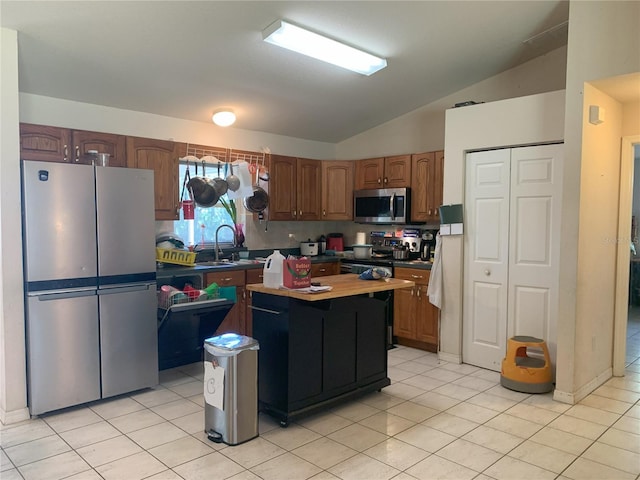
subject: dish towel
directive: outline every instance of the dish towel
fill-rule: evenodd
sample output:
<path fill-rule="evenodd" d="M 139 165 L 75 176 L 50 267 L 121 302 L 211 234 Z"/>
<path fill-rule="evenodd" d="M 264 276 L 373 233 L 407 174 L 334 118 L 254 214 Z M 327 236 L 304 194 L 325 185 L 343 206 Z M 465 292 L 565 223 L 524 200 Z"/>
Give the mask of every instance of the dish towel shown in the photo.
<path fill-rule="evenodd" d="M 441 253 L 441 237 L 439 232 L 436 236 L 436 244 L 434 254 L 434 259 L 431 270 L 428 286 L 427 293 L 430 303 L 440 309 L 441 309 L 442 299 L 442 276 Z"/>

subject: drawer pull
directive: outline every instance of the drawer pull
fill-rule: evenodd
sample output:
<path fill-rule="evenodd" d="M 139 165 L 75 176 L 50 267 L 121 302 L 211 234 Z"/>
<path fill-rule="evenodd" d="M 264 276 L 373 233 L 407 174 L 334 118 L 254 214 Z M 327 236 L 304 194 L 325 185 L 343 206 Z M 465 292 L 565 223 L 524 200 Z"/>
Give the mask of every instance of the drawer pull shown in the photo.
<path fill-rule="evenodd" d="M 283 312 L 281 312 L 277 311 L 260 307 L 249 305 L 249 309 L 250 308 L 254 310 L 272 314 L 279 315 Z"/>
<path fill-rule="evenodd" d="M 421 275 L 419 275 L 411 274 L 411 277 L 415 279 L 420 279 L 425 278 Z"/>

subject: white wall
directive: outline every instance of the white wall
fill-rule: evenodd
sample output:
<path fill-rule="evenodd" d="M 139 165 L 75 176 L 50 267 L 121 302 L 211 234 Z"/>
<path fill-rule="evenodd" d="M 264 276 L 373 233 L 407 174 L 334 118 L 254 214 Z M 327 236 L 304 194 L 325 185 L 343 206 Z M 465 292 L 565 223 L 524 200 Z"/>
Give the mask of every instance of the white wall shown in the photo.
<path fill-rule="evenodd" d="M 341 159 L 353 159 L 442 150 L 445 143 L 445 111 L 457 103 L 469 100 L 480 102 L 487 102 L 530 95 L 545 92 L 560 90 L 565 88 L 566 59 L 567 47 L 562 47 L 517 67 L 480 82 L 372 129 L 337 144 L 336 156 Z"/>
<path fill-rule="evenodd" d="M 552 92 L 455 109 L 450 109 L 446 111 L 444 182 L 443 203 L 448 204 L 464 203 L 465 179 L 465 157 L 467 151 L 562 141 L 564 125 L 564 91 Z M 451 236 L 442 238 L 443 292 L 444 290 L 443 307 L 441 311 L 440 356 L 445 360 L 456 362 L 463 361 L 462 354 L 463 243 L 463 236 Z"/>
<path fill-rule="evenodd" d="M 19 162 L 18 117 L 18 81 L 17 32 L 1 28 L 0 53 L 0 150 L 0 228 L 0 317 L 0 422 L 7 424 L 25 419 L 29 416 L 26 406 L 25 326 L 24 321 L 21 230 L 20 179 Z"/>
<path fill-rule="evenodd" d="M 613 331 L 613 313 L 589 308 L 595 302 L 609 302 L 610 291 L 598 291 L 597 296 L 589 298 L 586 292 L 594 290 L 587 277 L 605 275 L 612 266 L 605 265 L 601 255 L 593 256 L 595 251 L 603 250 L 605 259 L 609 254 L 608 247 L 592 248 L 592 244 L 580 238 L 580 251 L 576 247 L 579 236 L 592 234 L 600 225 L 601 217 L 589 214 L 590 199 L 581 195 L 599 195 L 598 189 L 588 185 L 582 191 L 582 182 L 588 179 L 582 173 L 583 166 L 593 175 L 598 170 L 592 169 L 596 162 L 584 148 L 600 141 L 613 142 L 611 134 L 604 134 L 599 130 L 584 127 L 585 104 L 585 82 L 593 81 L 640 71 L 640 2 L 602 1 L 587 2 L 575 1 L 570 3 L 565 116 L 565 164 L 563 178 L 562 244 L 561 248 L 559 322 L 558 327 L 558 365 L 564 367 L 557 370 L 555 398 L 572 403 L 578 401 L 607 379 L 610 374 L 610 367 L 604 368 L 600 357 L 605 355 L 597 337 L 602 330 Z M 610 188 L 610 176 L 616 173 L 612 170 L 602 170 L 606 176 L 602 200 L 612 205 L 616 202 L 609 196 L 619 195 Z M 619 162 L 619 157 L 613 158 L 615 146 L 606 146 L 605 153 L 611 162 Z M 594 336 L 597 355 L 591 356 Z M 618 208 L 606 214 L 617 218 Z M 620 138 L 615 141 L 619 148 Z"/>

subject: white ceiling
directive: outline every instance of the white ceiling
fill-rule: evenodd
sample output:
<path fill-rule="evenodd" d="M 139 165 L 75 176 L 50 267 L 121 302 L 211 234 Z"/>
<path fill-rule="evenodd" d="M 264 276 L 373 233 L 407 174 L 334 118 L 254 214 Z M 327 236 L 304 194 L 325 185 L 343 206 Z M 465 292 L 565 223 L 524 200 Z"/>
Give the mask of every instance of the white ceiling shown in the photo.
<path fill-rule="evenodd" d="M 233 107 L 239 117 L 234 127 L 332 143 L 336 143 L 566 44 L 567 27 L 555 28 L 568 20 L 568 1 L 328 1 L 68 1 L 0 1 L 1 26 L 19 31 L 19 89 L 23 92 L 210 123 L 212 111 L 223 106 Z M 387 58 L 388 67 L 368 78 L 262 42 L 261 31 L 280 17 Z M 525 41 L 546 31 L 535 40 Z"/>

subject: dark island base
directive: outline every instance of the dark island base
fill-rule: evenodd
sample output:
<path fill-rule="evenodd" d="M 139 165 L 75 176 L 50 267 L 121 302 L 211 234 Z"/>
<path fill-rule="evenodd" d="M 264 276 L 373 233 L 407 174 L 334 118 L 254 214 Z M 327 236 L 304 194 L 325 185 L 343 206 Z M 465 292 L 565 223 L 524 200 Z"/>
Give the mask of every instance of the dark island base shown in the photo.
<path fill-rule="evenodd" d="M 272 415 L 284 426 L 294 420 L 391 385 L 387 376 L 386 305 L 384 301 L 365 295 L 354 296 L 311 302 L 285 297 L 254 292 L 252 304 L 253 314 L 253 335 L 261 345 L 258 355 L 258 394 L 260 411 Z"/>
<path fill-rule="evenodd" d="M 277 409 L 267 404 L 259 403 L 259 411 L 267 414 L 278 420 L 282 427 L 287 427 L 290 422 L 316 413 L 327 409 L 335 407 L 350 400 L 354 400 L 367 394 L 375 391 L 379 391 L 390 384 L 390 379 L 386 378 L 363 387 L 360 387 L 347 393 L 325 400 L 295 411 L 285 412 Z"/>

